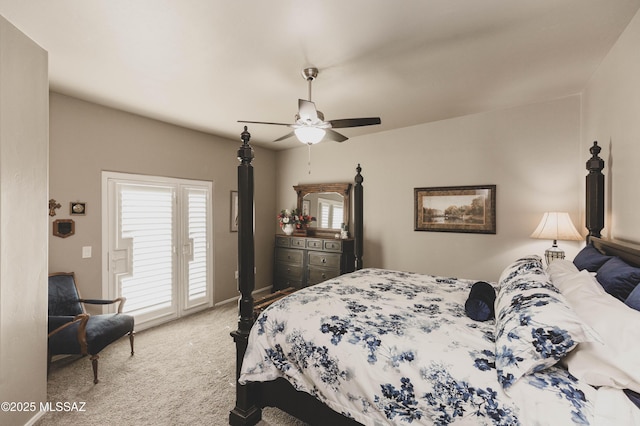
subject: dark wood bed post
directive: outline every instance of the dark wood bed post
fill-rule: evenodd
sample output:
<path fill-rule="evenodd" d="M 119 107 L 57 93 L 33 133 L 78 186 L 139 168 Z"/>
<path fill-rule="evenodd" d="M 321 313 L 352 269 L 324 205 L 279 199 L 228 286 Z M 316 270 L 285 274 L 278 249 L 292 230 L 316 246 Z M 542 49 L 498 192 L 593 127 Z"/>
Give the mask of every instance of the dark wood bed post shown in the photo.
<path fill-rule="evenodd" d="M 604 161 L 598 156 L 601 150 L 596 141 L 594 141 L 593 146 L 589 149 L 592 156 L 586 163 L 586 167 L 589 172 L 586 178 L 586 226 L 589 231 L 587 238 L 587 244 L 591 237 L 601 238 L 601 231 L 604 226 L 605 195 L 604 178 L 602 171 L 604 168 Z"/>
<path fill-rule="evenodd" d="M 253 217 L 254 195 L 254 181 L 252 161 L 254 157 L 253 150 L 249 143 L 251 135 L 245 126 L 241 136 L 243 143 L 236 154 L 240 163 L 238 167 L 238 288 L 240 293 L 238 329 L 231 334 L 236 345 L 236 405 L 229 415 L 229 425 L 255 425 L 261 418 L 261 409 L 255 405 L 256 399 L 253 394 L 252 384 L 239 385 L 237 380 L 240 374 L 243 358 L 247 348 L 249 333 L 253 323 L 253 298 L 252 293 L 255 287 L 255 277 L 254 273 L 255 265 Z"/>
<path fill-rule="evenodd" d="M 363 268 L 363 259 L 362 261 L 363 253 L 363 188 L 362 184 L 363 180 L 361 173 L 362 168 L 361 168 L 359 163 L 356 169 L 357 173 L 354 179 L 355 183 L 354 190 L 354 239 L 355 269 L 359 270 Z"/>

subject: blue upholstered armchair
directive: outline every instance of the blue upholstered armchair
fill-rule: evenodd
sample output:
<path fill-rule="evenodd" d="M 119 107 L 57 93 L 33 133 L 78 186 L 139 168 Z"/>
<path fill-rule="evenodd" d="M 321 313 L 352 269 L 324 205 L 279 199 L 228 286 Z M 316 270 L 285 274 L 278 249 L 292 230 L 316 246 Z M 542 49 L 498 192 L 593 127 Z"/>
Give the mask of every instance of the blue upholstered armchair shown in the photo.
<path fill-rule="evenodd" d="M 94 376 L 94 383 L 98 383 L 98 353 L 107 346 L 127 334 L 130 339 L 131 355 L 134 355 L 134 317 L 121 313 L 126 298 L 122 297 L 114 300 L 101 300 L 81 299 L 77 290 L 74 272 L 49 274 L 48 288 L 48 367 L 54 355 L 90 355 Z M 118 303 L 117 314 L 88 315 L 84 308 L 84 303 L 101 305 Z"/>

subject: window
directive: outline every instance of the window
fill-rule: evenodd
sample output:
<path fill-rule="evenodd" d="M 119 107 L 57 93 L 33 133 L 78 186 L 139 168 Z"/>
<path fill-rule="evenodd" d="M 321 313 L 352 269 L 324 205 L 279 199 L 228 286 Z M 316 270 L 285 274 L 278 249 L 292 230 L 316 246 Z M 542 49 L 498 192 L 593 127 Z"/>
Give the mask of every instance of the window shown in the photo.
<path fill-rule="evenodd" d="M 123 310 L 136 317 L 137 329 L 141 329 L 212 305 L 213 293 L 211 262 L 211 182 L 206 182 L 103 172 L 103 205 L 105 222 L 103 228 L 104 252 L 106 256 L 104 276 L 108 287 L 108 298 L 123 296 L 128 298 Z"/>
<path fill-rule="evenodd" d="M 319 214 L 318 221 L 320 228 L 329 229 L 340 229 L 342 224 L 343 216 L 343 206 L 342 201 L 331 200 L 323 198 L 318 198 L 318 210 Z"/>

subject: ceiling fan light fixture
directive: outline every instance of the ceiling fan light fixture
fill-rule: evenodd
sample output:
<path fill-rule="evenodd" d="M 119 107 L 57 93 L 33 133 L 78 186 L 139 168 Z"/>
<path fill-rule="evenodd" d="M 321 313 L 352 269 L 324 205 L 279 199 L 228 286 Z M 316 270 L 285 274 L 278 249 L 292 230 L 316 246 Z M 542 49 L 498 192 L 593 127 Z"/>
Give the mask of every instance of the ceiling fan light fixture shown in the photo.
<path fill-rule="evenodd" d="M 296 136 L 301 143 L 308 144 L 316 144 L 320 142 L 324 137 L 326 133 L 325 129 L 320 128 L 311 126 L 303 126 L 295 129 L 294 132 Z"/>
<path fill-rule="evenodd" d="M 302 70 L 302 76 L 308 83 L 309 93 L 308 100 L 298 99 L 298 112 L 295 117 L 295 123 L 285 123 L 237 120 L 242 123 L 249 123 L 286 126 L 295 130 L 273 141 L 276 142 L 292 137 L 294 134 L 301 143 L 311 146 L 325 140 L 332 140 L 338 142 L 342 142 L 348 139 L 346 136 L 332 129 L 377 125 L 382 123 L 379 117 L 357 118 L 342 119 L 325 121 L 323 113 L 317 109 L 314 102 L 312 102 L 311 94 L 312 82 L 318 77 L 318 69 L 314 67 L 310 67 Z"/>

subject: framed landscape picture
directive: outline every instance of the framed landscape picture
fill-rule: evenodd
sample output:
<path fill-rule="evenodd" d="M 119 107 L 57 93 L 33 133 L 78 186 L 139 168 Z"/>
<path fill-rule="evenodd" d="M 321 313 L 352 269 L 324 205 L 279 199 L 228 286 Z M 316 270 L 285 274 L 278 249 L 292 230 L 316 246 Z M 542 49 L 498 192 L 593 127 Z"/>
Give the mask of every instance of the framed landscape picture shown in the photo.
<path fill-rule="evenodd" d="M 414 188 L 415 222 L 415 231 L 421 231 L 496 234 L 496 185 L 481 185 L 479 186 L 436 187 L 428 188 Z"/>

